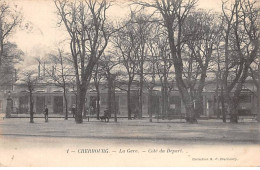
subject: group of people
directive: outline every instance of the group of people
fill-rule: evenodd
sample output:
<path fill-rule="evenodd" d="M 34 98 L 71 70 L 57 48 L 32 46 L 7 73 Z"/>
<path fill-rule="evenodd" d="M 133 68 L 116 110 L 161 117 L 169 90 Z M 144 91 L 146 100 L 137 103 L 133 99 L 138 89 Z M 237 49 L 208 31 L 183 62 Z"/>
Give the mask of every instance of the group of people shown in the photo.
<path fill-rule="evenodd" d="M 47 105 L 45 105 L 43 115 L 44 113 L 45 121 L 46 122 L 48 122 L 48 109 Z M 71 109 L 71 111 L 74 118 L 76 113 L 76 108 L 74 104 Z M 90 111 L 93 111 L 95 109 L 91 108 L 90 107 Z"/>
<path fill-rule="evenodd" d="M 48 122 L 48 109 L 47 105 L 45 105 L 43 115 L 44 113 L 45 121 L 46 122 Z M 75 112 L 76 110 L 74 105 L 72 108 L 73 117 L 75 117 Z"/>
<path fill-rule="evenodd" d="M 45 122 L 48 122 L 48 109 L 47 105 L 45 105 L 43 113 L 45 118 Z M 75 117 L 76 109 L 74 104 L 71 110 L 73 115 L 73 117 Z"/>

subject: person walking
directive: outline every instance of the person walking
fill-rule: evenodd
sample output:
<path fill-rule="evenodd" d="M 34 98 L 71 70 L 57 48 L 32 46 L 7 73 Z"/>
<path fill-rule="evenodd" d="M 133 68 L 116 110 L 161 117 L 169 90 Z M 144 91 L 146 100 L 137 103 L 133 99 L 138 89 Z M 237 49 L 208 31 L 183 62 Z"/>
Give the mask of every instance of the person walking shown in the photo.
<path fill-rule="evenodd" d="M 45 107 L 44 113 L 45 117 L 45 122 L 48 122 L 48 109 L 46 104 Z"/>

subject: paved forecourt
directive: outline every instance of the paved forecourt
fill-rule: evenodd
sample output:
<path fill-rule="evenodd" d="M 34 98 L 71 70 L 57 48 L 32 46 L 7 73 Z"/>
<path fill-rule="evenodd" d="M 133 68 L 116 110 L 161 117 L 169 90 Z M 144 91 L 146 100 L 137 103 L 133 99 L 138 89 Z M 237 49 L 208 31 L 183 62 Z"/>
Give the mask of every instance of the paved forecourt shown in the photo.
<path fill-rule="evenodd" d="M 74 118 L 69 118 L 69 120 L 65 120 L 62 118 L 52 118 L 46 123 L 43 118 L 35 118 L 33 123 L 29 123 L 29 119 L 21 118 L 12 118 L 10 119 L 0 119 L 0 135 L 5 136 L 9 135 L 16 136 L 28 136 L 51 137 L 82 138 L 92 138 L 115 139 L 132 139 L 155 140 L 177 140 L 200 141 L 208 142 L 243 143 L 260 143 L 260 124 L 256 122 L 246 122 L 237 124 L 223 123 L 219 120 L 199 120 L 199 124 L 188 124 L 178 120 L 174 120 L 170 121 L 166 120 L 153 120 L 153 122 L 149 122 L 149 119 L 137 120 L 118 119 L 117 123 L 112 119 L 107 123 L 94 119 L 89 122 L 86 120 L 81 124 L 76 124 Z"/>

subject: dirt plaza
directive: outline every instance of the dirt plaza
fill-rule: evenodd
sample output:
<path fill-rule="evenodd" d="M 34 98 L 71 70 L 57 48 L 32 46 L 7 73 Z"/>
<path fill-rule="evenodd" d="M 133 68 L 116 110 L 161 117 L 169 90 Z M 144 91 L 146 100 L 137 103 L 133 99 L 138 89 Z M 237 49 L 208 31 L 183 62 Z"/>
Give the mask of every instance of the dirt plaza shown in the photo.
<path fill-rule="evenodd" d="M 62 118 L 53 118 L 49 117 L 49 122 L 45 123 L 44 118 L 35 118 L 33 123 L 29 123 L 29 118 L 19 118 L 1 119 L 0 124 L 1 136 L 18 136 L 53 137 L 79 138 L 122 139 L 130 140 L 135 139 L 149 140 L 154 141 L 158 140 L 169 141 L 183 141 L 199 143 L 247 143 L 251 144 L 256 143 L 260 143 L 260 124 L 256 122 L 241 122 L 237 124 L 224 123 L 220 120 L 212 119 L 214 120 L 199 120 L 199 124 L 188 124 L 183 120 L 158 120 L 154 119 L 153 122 L 149 122 L 149 119 L 135 120 L 119 119 L 116 123 L 112 118 L 108 123 L 102 122 L 93 118 L 88 121 L 86 120 L 81 124 L 76 124 L 74 118 L 69 118 L 69 120 L 65 120 Z"/>
<path fill-rule="evenodd" d="M 188 124 L 183 121 L 177 120 L 154 120 L 149 123 L 149 119 L 135 120 L 119 119 L 116 124 L 112 119 L 107 123 L 99 121 L 95 119 L 86 120 L 81 124 L 76 124 L 74 119 L 70 118 L 66 121 L 62 118 L 49 118 L 49 122 L 45 123 L 44 118 L 35 118 L 33 123 L 29 123 L 29 118 L 16 118 L 6 119 L 0 118 L 0 166 L 133 166 L 205 166 L 256 165 L 257 163 L 255 154 L 259 153 L 260 133 L 260 124 L 256 122 L 242 122 L 237 124 L 223 123 L 219 120 L 199 120 L 199 124 Z"/>

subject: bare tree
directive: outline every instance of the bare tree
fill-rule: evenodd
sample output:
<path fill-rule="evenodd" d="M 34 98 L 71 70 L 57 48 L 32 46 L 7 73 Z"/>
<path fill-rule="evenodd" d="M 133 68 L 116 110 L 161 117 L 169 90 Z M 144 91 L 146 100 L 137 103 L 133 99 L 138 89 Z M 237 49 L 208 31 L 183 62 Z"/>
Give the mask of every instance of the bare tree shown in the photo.
<path fill-rule="evenodd" d="M 168 41 L 167 36 L 167 34 L 162 27 L 158 24 L 155 25 L 153 31 L 153 36 L 150 40 L 148 45 L 151 56 L 154 61 L 151 61 L 154 63 L 154 67 L 156 67 L 151 71 L 153 72 L 159 77 L 161 86 L 162 98 L 162 115 L 165 119 L 169 117 L 168 113 L 169 109 L 169 94 L 173 87 L 172 81 L 170 77 L 172 77 L 173 78 L 171 73 L 170 72 L 172 68 L 173 64 L 171 57 L 171 55 Z"/>
<path fill-rule="evenodd" d="M 106 78 L 107 82 L 108 95 L 107 96 L 107 106 L 109 117 L 111 117 L 111 114 L 114 113 L 114 118 L 116 123 L 117 121 L 117 113 L 116 104 L 115 91 L 116 85 L 115 85 L 117 73 L 113 72 L 113 69 L 120 63 L 115 56 L 109 55 L 104 55 L 101 57 L 100 66 L 101 70 L 102 70 L 101 74 Z"/>
<path fill-rule="evenodd" d="M 14 68 L 14 64 L 15 64 L 21 60 L 21 56 L 24 55 L 22 51 L 18 49 L 16 44 L 9 42 L 9 39 L 14 33 L 22 21 L 22 17 L 21 13 L 18 9 L 17 6 L 13 6 L 8 3 L 8 2 L 4 0 L 0 0 L 0 87 L 4 88 L 11 87 L 14 81 L 13 79 L 13 75 L 16 71 Z"/>
<path fill-rule="evenodd" d="M 120 61 L 126 70 L 128 79 L 127 86 L 127 101 L 128 115 L 128 119 L 131 119 L 132 110 L 131 105 L 131 86 L 133 82 L 136 75 L 136 71 L 138 67 L 137 56 L 138 58 L 138 38 L 132 24 L 128 22 L 131 18 L 125 23 L 129 23 L 123 28 L 117 32 L 113 38 L 112 42 L 113 42 L 115 49 L 115 55 L 118 55 Z"/>
<path fill-rule="evenodd" d="M 71 73 L 74 70 L 71 66 L 71 62 L 69 58 L 69 55 L 65 54 L 64 50 L 60 47 L 58 47 L 57 52 L 55 52 L 48 54 L 48 59 L 46 60 L 40 59 L 38 58 L 37 60 L 44 70 L 44 74 L 47 73 L 47 76 L 44 75 L 45 81 L 48 83 L 54 83 L 58 87 L 62 88 L 63 92 L 63 96 L 65 103 L 65 120 L 68 120 L 68 104 L 67 91 L 73 80 Z"/>
<path fill-rule="evenodd" d="M 16 27 L 20 24 L 22 20 L 22 16 L 20 12 L 18 11 L 17 7 L 13 7 L 4 0 L 0 0 L 0 70 L 2 66 L 8 59 L 10 62 L 10 58 L 13 56 L 8 55 L 8 53 L 4 50 L 9 49 L 5 46 L 9 46 L 8 38 L 12 36 L 15 31 Z"/>
<path fill-rule="evenodd" d="M 213 105 L 213 107 L 214 111 L 217 116 L 217 118 L 220 118 L 220 115 L 222 115 L 222 119 L 225 124 L 226 120 L 226 115 L 224 109 L 223 111 L 222 103 L 224 106 L 224 100 L 222 99 L 224 95 L 223 94 L 223 83 L 222 79 L 223 75 L 223 71 L 224 67 L 223 68 L 224 61 L 223 56 L 220 54 L 223 54 L 223 48 L 221 44 L 223 42 L 223 38 L 224 37 L 220 36 L 218 38 L 219 40 L 217 44 L 216 42 L 216 54 L 214 58 L 215 61 L 211 62 L 216 65 L 218 66 L 213 68 L 212 69 L 215 74 L 216 78 L 215 77 L 216 82 L 215 97 L 214 101 L 217 103 Z M 220 108 L 221 105 L 221 110 Z"/>
<path fill-rule="evenodd" d="M 138 69 L 136 70 L 139 77 L 139 95 L 138 118 L 141 119 L 143 114 L 143 95 L 145 79 L 144 74 L 145 69 L 145 65 L 148 53 L 148 42 L 150 35 L 151 37 L 152 21 L 151 16 L 153 15 L 149 15 L 145 13 L 144 9 L 142 9 L 136 12 L 132 11 L 131 12 L 131 25 L 137 39 L 137 47 L 136 45 L 137 59 Z"/>
<path fill-rule="evenodd" d="M 97 118 L 99 121 L 100 111 L 100 82 L 102 78 L 102 70 L 99 68 L 101 68 L 100 66 L 100 62 L 101 61 L 97 62 L 94 68 L 94 74 L 93 76 L 94 84 L 97 94 Z"/>
<path fill-rule="evenodd" d="M 92 70 L 107 46 L 109 38 L 111 35 L 111 30 L 107 24 L 106 12 L 110 5 L 106 0 L 99 1 L 95 0 L 83 0 L 79 1 L 59 0 L 54 0 L 57 9 L 58 15 L 61 19 L 61 21 L 65 26 L 68 33 L 70 37 L 70 46 L 75 72 L 77 88 L 77 112 L 75 117 L 76 123 L 82 123 L 82 112 L 85 100 L 85 97 L 89 82 L 92 74 Z"/>
<path fill-rule="evenodd" d="M 13 83 L 16 81 L 17 77 L 17 70 L 14 66 L 21 61 L 22 61 L 22 56 L 25 54 L 19 49 L 18 49 L 17 45 L 9 42 L 8 42 L 4 45 L 3 56 L 5 56 L 4 60 L 2 62 L 2 66 L 0 66 L 0 87 L 3 89 L 7 89 L 11 90 L 12 89 L 9 89 L 13 87 Z"/>
<path fill-rule="evenodd" d="M 249 74 L 249 70 L 250 66 L 254 60 L 256 60 L 259 49 L 259 31 L 257 23 L 257 20 L 259 20 L 259 9 L 256 5 L 256 1 L 254 2 L 249 1 L 245 0 L 237 0 L 232 4 L 230 9 L 225 8 L 227 3 L 223 2 L 222 9 L 224 24 L 225 54 L 225 69 L 223 78 L 225 83 L 223 85 L 225 93 L 225 101 L 227 104 L 227 111 L 230 116 L 230 123 L 238 123 L 238 112 L 237 107 L 239 103 L 239 97 L 243 86 Z M 230 94 L 233 92 L 233 95 Z"/>
<path fill-rule="evenodd" d="M 199 10 L 191 13 L 187 18 L 183 27 L 183 32 L 187 54 L 186 56 L 188 57 L 186 63 L 184 60 L 184 70 L 185 70 L 183 75 L 187 78 L 187 86 L 190 90 L 190 95 L 194 101 L 196 115 L 198 116 L 203 113 L 203 98 L 202 93 L 205 86 L 207 75 L 212 60 L 214 55 L 216 55 L 217 44 L 219 44 L 220 38 L 220 25 L 221 23 L 219 19 L 218 15 L 208 11 Z"/>
<path fill-rule="evenodd" d="M 190 123 L 197 123 L 194 111 L 192 98 L 189 94 L 188 89 L 183 78 L 183 63 L 182 56 L 183 52 L 182 49 L 183 43 L 183 38 L 182 34 L 184 22 L 196 3 L 196 0 L 187 0 L 189 1 L 181 0 L 155 0 L 151 3 L 141 2 L 137 3 L 147 7 L 151 7 L 159 12 L 162 18 L 163 25 L 167 32 L 167 36 L 171 52 L 171 56 L 174 64 L 175 74 L 176 83 L 180 93 L 182 99 L 185 105 L 186 111 L 186 121 Z"/>
<path fill-rule="evenodd" d="M 29 107 L 30 119 L 30 123 L 34 123 L 33 117 L 34 119 L 34 114 L 33 110 L 34 110 L 33 106 L 34 104 L 33 97 L 33 93 L 35 89 L 37 82 L 37 77 L 35 72 L 33 71 L 26 71 L 22 73 L 21 78 L 22 79 L 20 79 L 22 83 L 20 84 L 25 87 L 26 87 L 29 93 Z"/>

